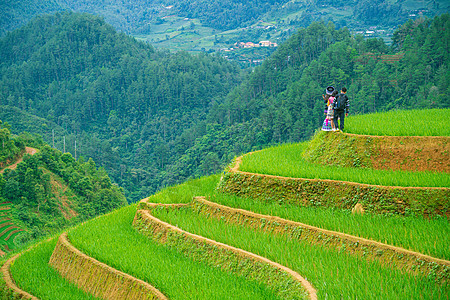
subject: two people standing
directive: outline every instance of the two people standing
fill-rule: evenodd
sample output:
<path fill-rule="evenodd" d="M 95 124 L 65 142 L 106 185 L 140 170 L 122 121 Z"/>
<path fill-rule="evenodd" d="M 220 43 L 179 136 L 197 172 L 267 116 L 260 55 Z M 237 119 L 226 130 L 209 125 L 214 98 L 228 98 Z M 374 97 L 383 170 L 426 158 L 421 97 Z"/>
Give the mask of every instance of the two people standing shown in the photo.
<path fill-rule="evenodd" d="M 349 112 L 349 100 L 347 94 L 346 96 L 347 90 L 344 86 L 339 94 L 332 86 L 326 87 L 326 95 L 322 95 L 326 106 L 325 111 L 327 116 L 325 120 L 323 125 L 322 130 L 327 131 L 336 131 L 340 129 L 342 132 L 344 129 L 344 121 Z"/>

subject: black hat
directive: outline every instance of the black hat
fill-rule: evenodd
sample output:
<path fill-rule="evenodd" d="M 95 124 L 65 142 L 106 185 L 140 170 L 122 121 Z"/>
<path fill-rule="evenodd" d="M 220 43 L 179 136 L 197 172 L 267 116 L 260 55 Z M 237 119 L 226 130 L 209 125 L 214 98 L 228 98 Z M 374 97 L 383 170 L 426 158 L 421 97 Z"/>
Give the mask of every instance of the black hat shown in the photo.
<path fill-rule="evenodd" d="M 331 95 L 335 90 L 336 89 L 332 86 L 328 86 L 326 89 L 326 93 L 327 95 Z"/>

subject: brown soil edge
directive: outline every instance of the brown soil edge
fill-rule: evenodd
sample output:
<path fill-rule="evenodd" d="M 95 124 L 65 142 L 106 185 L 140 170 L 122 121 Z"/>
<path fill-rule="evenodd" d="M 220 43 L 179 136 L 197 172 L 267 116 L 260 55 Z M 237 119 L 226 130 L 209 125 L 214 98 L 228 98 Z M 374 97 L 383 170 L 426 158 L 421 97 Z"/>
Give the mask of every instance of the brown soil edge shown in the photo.
<path fill-rule="evenodd" d="M 16 285 L 12 276 L 10 272 L 10 268 L 11 264 L 23 253 L 19 253 L 12 257 L 7 260 L 0 269 L 7 287 L 8 288 L 14 292 L 18 297 L 16 298 L 23 299 L 29 299 L 38 300 L 38 298 L 22 290 Z"/>
<path fill-rule="evenodd" d="M 431 272 L 438 273 L 437 267 L 446 275 L 445 281 L 450 281 L 450 261 L 437 258 L 417 252 L 367 239 L 317 227 L 302 223 L 281 218 L 276 216 L 264 215 L 241 209 L 233 208 L 209 201 L 204 197 L 194 197 L 192 205 L 200 210 L 206 206 L 207 212 L 201 211 L 215 216 L 219 219 L 225 217 L 227 222 L 238 224 L 244 224 L 259 229 L 264 228 L 264 231 L 271 231 L 282 234 L 282 233 L 289 234 L 301 240 L 306 239 L 316 244 L 321 244 L 337 248 L 346 245 L 346 251 L 353 254 L 362 254 L 359 252 L 365 252 L 364 258 L 372 260 L 377 260 L 383 263 L 387 262 L 399 269 L 412 273 L 420 271 L 422 274 Z M 301 234 L 295 234 L 299 229 L 301 229 Z"/>
<path fill-rule="evenodd" d="M 364 168 L 368 168 L 382 170 L 389 170 L 437 172 L 443 172 L 450 173 L 450 137 L 440 136 L 429 137 L 427 136 L 381 136 L 350 134 L 339 132 L 323 135 L 315 136 L 305 151 L 303 156 L 309 161 L 324 165 L 346 166 L 348 167 L 359 166 Z M 338 161 L 334 158 L 341 157 Z M 322 149 L 328 149 L 326 152 Z"/>
<path fill-rule="evenodd" d="M 222 249 L 228 252 L 230 252 L 242 257 L 245 257 L 255 262 L 259 262 L 270 266 L 292 277 L 295 281 L 299 282 L 306 291 L 310 300 L 317 300 L 317 293 L 314 287 L 304 278 L 296 272 L 282 265 L 272 261 L 266 258 L 241 249 L 225 244 L 194 234 L 190 233 L 168 223 L 164 222 L 157 218 L 151 215 L 149 211 L 140 209 L 136 213 L 135 218 L 133 222 L 133 226 L 138 227 L 137 223 L 140 217 L 147 224 L 151 223 L 156 224 L 157 227 L 163 227 L 166 231 L 173 232 L 180 234 L 184 237 L 192 240 L 201 244 L 205 244 Z M 143 204 L 149 209 L 155 208 L 159 206 L 170 207 L 171 205 L 164 205 L 153 203 L 144 202 Z M 177 207 L 184 206 L 187 204 L 181 205 L 178 204 L 171 207 Z M 149 233 L 152 234 L 157 235 L 160 233 Z M 139 227 L 138 230 L 142 230 Z"/>
<path fill-rule="evenodd" d="M 115 269 L 83 253 L 74 247 L 67 239 L 67 232 L 60 235 L 54 251 L 50 259 L 49 264 L 57 270 L 61 276 L 74 283 L 80 288 L 87 292 L 104 299 L 159 299 L 168 300 L 161 292 L 151 285 L 146 282 Z"/>

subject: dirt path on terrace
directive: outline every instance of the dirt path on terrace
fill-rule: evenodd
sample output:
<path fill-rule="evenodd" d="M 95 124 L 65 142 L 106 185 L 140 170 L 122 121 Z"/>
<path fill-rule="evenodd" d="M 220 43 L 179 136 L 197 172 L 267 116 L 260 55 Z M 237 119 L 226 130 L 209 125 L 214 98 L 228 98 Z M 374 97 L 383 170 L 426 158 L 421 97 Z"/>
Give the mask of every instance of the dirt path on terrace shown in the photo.
<path fill-rule="evenodd" d="M 7 166 L 1 170 L 0 169 L 0 173 L 3 173 L 6 168 L 12 169 L 12 170 L 16 169 L 17 165 L 23 160 L 23 154 L 16 162 L 8 166 Z M 34 148 L 28 147 L 25 148 L 27 154 L 33 155 L 38 152 L 38 150 Z"/>

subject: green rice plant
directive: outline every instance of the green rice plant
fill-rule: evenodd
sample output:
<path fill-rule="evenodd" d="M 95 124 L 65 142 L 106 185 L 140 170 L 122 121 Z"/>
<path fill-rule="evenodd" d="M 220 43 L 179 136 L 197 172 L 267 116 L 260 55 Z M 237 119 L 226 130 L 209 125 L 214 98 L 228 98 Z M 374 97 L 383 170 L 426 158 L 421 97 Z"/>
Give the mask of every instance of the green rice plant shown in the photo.
<path fill-rule="evenodd" d="M 25 252 L 15 260 L 11 267 L 11 274 L 19 288 L 41 299 L 63 300 L 72 299 L 99 299 L 83 291 L 76 286 L 60 276 L 58 272 L 48 265 L 51 256 L 56 244 L 57 236 L 49 240 L 44 241 L 31 248 L 30 250 Z"/>
<path fill-rule="evenodd" d="M 311 163 L 304 159 L 302 155 L 306 148 L 308 142 L 292 144 L 285 144 L 269 148 L 244 156 L 239 170 L 247 172 L 297 178 L 318 179 L 325 179 L 345 181 L 367 184 L 387 186 L 418 187 L 450 187 L 450 174 L 442 172 L 441 173 L 431 172 L 416 172 L 385 170 L 379 170 L 364 168 L 356 168 L 332 166 L 327 166 Z"/>
<path fill-rule="evenodd" d="M 329 208 L 309 207 L 300 207 L 296 205 L 282 204 L 275 202 L 264 202 L 248 198 L 244 198 L 231 195 L 220 194 L 214 188 L 219 178 L 216 175 L 195 180 L 176 186 L 165 189 L 150 197 L 149 202 L 156 203 L 176 203 L 180 202 L 187 203 L 191 201 L 194 196 L 202 195 L 207 196 L 213 201 L 230 207 L 239 208 L 267 215 L 277 216 L 282 218 L 307 224 L 321 228 L 345 233 L 400 247 L 450 261 L 450 252 L 448 248 L 450 241 L 450 225 L 446 218 L 437 216 L 432 218 L 416 217 L 393 216 L 369 214 L 354 215 L 349 211 Z"/>
<path fill-rule="evenodd" d="M 450 260 L 450 253 L 449 249 L 450 239 L 450 225 L 448 221 L 445 217 L 437 216 L 433 218 L 415 217 L 392 216 L 369 214 L 353 214 L 349 211 L 331 208 L 305 207 L 287 204 L 280 204 L 276 202 L 265 202 L 259 201 L 249 198 L 245 198 L 229 195 L 213 195 L 209 197 L 213 201 L 230 207 L 243 209 L 266 215 L 277 216 L 281 218 L 306 224 L 324 229 L 340 232 L 372 240 L 428 255 L 442 259 Z"/>
<path fill-rule="evenodd" d="M 450 109 L 428 109 L 424 110 L 395 110 L 386 112 L 352 116 L 345 119 L 345 127 L 344 131 L 348 133 L 383 136 L 450 136 L 450 127 L 448 123 L 449 119 Z"/>
<path fill-rule="evenodd" d="M 277 299 L 273 292 L 264 285 L 226 272 L 220 269 L 207 266 L 206 264 L 197 262 L 185 256 L 176 249 L 170 248 L 153 241 L 140 234 L 131 226 L 136 210 L 136 205 L 132 205 L 85 223 L 69 232 L 69 239 L 76 248 L 90 256 L 112 267 L 149 283 L 171 299 Z"/>
<path fill-rule="evenodd" d="M 157 210 L 154 215 L 171 224 L 175 224 L 185 230 L 230 245 L 234 246 L 268 258 L 292 269 L 304 276 L 317 289 L 319 298 L 328 299 L 397 299 L 401 298 L 408 299 L 446 299 L 449 295 L 450 291 L 448 283 L 436 284 L 432 278 L 410 275 L 398 270 L 389 268 L 372 261 L 367 262 L 363 259 L 347 254 L 344 245 L 339 252 L 294 240 L 286 235 L 279 235 L 251 229 L 245 226 L 230 224 L 224 221 L 200 216 L 188 208 L 173 210 Z"/>
<path fill-rule="evenodd" d="M 165 188 L 155 194 L 150 196 L 152 203 L 163 203 L 167 204 L 178 203 L 190 203 L 194 196 L 211 194 L 215 192 L 217 184 L 220 178 L 220 175 L 210 175 L 212 176 L 203 177 L 199 179 L 192 179 L 185 182 L 181 184 Z"/>

